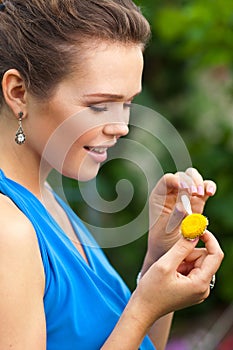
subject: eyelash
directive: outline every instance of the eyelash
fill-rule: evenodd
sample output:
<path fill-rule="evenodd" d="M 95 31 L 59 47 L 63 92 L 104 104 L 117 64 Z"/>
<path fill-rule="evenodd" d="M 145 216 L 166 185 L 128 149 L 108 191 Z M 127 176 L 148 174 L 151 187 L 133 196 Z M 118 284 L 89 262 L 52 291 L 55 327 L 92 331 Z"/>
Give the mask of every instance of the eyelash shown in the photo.
<path fill-rule="evenodd" d="M 100 107 L 102 106 L 90 105 L 89 107 L 92 111 L 97 112 L 106 112 L 107 111 L 107 107 L 106 106 Z"/>
<path fill-rule="evenodd" d="M 89 105 L 88 107 L 93 111 L 98 113 L 99 112 L 104 112 L 108 111 L 108 108 L 105 106 Z M 131 103 L 124 103 L 123 106 L 125 108 L 131 108 Z"/>

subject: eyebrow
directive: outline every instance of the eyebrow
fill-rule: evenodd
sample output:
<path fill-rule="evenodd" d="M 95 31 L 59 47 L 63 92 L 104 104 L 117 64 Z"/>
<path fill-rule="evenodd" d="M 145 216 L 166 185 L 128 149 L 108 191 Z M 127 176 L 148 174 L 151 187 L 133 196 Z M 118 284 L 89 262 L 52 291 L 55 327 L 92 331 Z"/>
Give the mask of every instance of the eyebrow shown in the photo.
<path fill-rule="evenodd" d="M 117 94 L 101 93 L 95 93 L 93 94 L 88 94 L 83 96 L 86 97 L 98 97 L 107 99 L 112 100 L 121 100 L 125 98 L 125 97 L 126 96 Z M 129 100 L 133 99 L 135 97 L 140 94 L 141 91 L 140 91 L 134 95 L 133 96 L 129 98 Z"/>

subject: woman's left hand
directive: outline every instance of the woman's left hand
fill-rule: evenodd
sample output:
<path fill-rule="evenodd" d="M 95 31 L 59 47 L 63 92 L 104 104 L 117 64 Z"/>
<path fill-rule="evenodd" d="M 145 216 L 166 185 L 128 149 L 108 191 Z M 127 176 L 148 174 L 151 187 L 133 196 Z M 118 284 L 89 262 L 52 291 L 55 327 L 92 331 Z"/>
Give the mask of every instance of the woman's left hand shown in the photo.
<path fill-rule="evenodd" d="M 159 181 L 151 193 L 149 206 L 150 216 L 150 228 L 148 242 L 148 247 L 143 270 L 147 270 L 150 266 L 152 264 L 171 248 L 180 236 L 180 224 L 182 220 L 187 213 L 181 201 L 181 197 L 184 193 L 189 197 L 193 213 L 202 213 L 206 202 L 209 197 L 214 195 L 216 191 L 216 184 L 210 180 L 204 180 L 198 171 L 193 168 L 189 168 L 184 172 L 178 172 L 174 174 L 165 174 Z"/>

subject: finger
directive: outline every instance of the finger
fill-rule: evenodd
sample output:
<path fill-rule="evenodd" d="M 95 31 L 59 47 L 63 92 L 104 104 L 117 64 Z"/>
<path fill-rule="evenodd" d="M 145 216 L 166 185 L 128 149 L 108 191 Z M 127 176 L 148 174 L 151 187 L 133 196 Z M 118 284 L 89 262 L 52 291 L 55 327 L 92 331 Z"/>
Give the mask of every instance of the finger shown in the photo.
<path fill-rule="evenodd" d="M 191 177 L 195 184 L 197 188 L 197 194 L 202 196 L 203 195 L 212 196 L 215 194 L 216 190 L 217 187 L 215 182 L 211 180 L 204 180 L 203 182 L 203 178 L 202 176 L 198 171 L 197 169 L 193 168 L 189 168 L 184 172 Z"/>
<path fill-rule="evenodd" d="M 159 180 L 156 186 L 152 192 L 152 196 L 154 193 L 163 196 L 171 192 L 178 192 L 179 188 L 179 182 L 178 178 L 175 175 L 171 173 L 167 173 Z"/>
<path fill-rule="evenodd" d="M 198 239 L 192 241 L 186 239 L 182 236 L 172 247 L 169 251 L 160 258 L 160 263 L 164 264 L 169 270 L 175 269 L 176 270 L 180 265 L 188 256 L 194 249 L 198 242 Z"/>
<path fill-rule="evenodd" d="M 212 196 L 216 193 L 217 187 L 215 182 L 211 180 L 206 180 L 204 181 L 204 185 L 206 196 L 207 197 Z"/>
<path fill-rule="evenodd" d="M 178 172 L 174 175 L 178 177 L 180 185 L 180 189 L 182 190 L 186 190 L 188 193 L 193 194 L 191 193 L 196 193 L 197 189 L 193 180 L 191 176 L 190 176 L 185 172 Z"/>
<path fill-rule="evenodd" d="M 187 175 L 191 177 L 194 185 L 193 184 L 193 189 L 192 194 L 196 194 L 202 196 L 205 194 L 204 187 L 204 183 L 203 178 L 200 173 L 199 173 L 197 169 L 193 168 L 188 168 L 185 172 Z"/>
<path fill-rule="evenodd" d="M 207 250 L 205 249 L 207 248 L 194 248 L 194 249 L 185 260 L 185 262 L 189 262 L 198 261 L 199 263 L 200 259 L 202 262 L 204 259 L 208 254 Z"/>
<path fill-rule="evenodd" d="M 207 255 L 207 252 L 205 248 L 194 248 L 194 249 L 188 256 L 181 264 L 178 268 L 177 271 L 181 273 L 181 274 L 188 275 L 194 268 L 198 268 L 201 267 L 202 264 Z"/>
<path fill-rule="evenodd" d="M 223 259 L 224 255 L 224 254 L 217 240 L 211 232 L 207 231 L 199 238 L 204 242 L 208 254 L 204 260 L 202 266 L 202 268 L 209 276 L 210 279 L 214 273 L 215 274 L 219 267 Z"/>
<path fill-rule="evenodd" d="M 193 179 L 187 174 L 184 172 L 178 172 L 174 174 L 170 173 L 165 174 L 160 180 L 157 185 L 157 190 L 159 190 L 160 194 L 163 194 L 172 192 L 176 191 L 177 192 L 181 190 L 184 190 L 189 192 L 192 193 L 192 186 L 195 186 Z"/>
<path fill-rule="evenodd" d="M 204 196 L 205 193 L 204 184 L 203 178 L 196 168 L 189 168 L 183 173 L 178 173 L 181 179 L 181 184 L 182 188 L 187 189 L 189 193 L 193 195 Z M 186 186 L 183 185 L 186 184 Z"/>

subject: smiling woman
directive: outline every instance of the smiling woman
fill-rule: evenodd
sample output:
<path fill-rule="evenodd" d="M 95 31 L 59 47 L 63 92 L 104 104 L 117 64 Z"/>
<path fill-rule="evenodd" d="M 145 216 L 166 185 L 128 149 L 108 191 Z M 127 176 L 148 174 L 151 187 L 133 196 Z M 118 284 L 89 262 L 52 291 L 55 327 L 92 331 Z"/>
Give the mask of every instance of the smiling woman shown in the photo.
<path fill-rule="evenodd" d="M 151 228 L 146 254 L 138 287 L 132 295 L 122 279 L 110 264 L 87 229 L 76 215 L 47 184 L 46 180 L 51 170 L 56 169 L 62 174 L 81 181 L 93 179 L 97 174 L 101 163 L 107 159 L 109 148 L 114 146 L 119 138 L 127 134 L 131 101 L 140 92 L 143 67 L 143 50 L 150 36 L 150 27 L 139 8 L 130 0 L 5 0 L 0 7 L 0 128 L 1 132 L 0 181 L 0 349 L 29 350 L 86 350 L 137 350 L 164 349 L 168 335 L 173 311 L 204 300 L 208 296 L 211 277 L 217 270 L 222 259 L 222 253 L 217 241 L 211 233 L 203 234 L 202 239 L 206 246 L 203 250 L 195 248 L 196 242 L 190 242 L 180 238 L 178 228 L 171 233 L 169 244 L 166 238 L 166 225 L 175 211 L 178 194 L 184 182 L 188 184 L 184 191 L 189 192 L 197 210 L 202 212 L 206 199 L 215 193 L 215 184 L 210 181 L 204 181 L 197 171 L 188 169 L 185 173 L 169 174 L 158 183 L 152 195 L 151 212 L 156 225 Z M 201 187 L 203 192 L 194 190 Z"/>
<path fill-rule="evenodd" d="M 141 89 L 141 80 L 143 65 L 142 51 L 139 45 L 111 44 L 102 43 L 95 47 L 95 52 L 88 50 L 90 57 L 86 57 L 86 64 L 85 75 L 80 75 L 79 70 L 74 70 L 72 75 L 69 75 L 57 84 L 52 95 L 49 99 L 40 101 L 32 94 L 27 94 L 28 104 L 24 108 L 24 129 L 27 136 L 27 142 L 24 148 L 30 147 L 30 151 L 41 154 L 44 152 L 47 164 L 46 168 L 47 172 L 41 171 L 42 180 L 46 178 L 51 167 L 55 168 L 66 176 L 84 181 L 91 179 L 96 176 L 100 165 L 107 157 L 106 149 L 115 144 L 118 138 L 127 134 L 128 128 L 129 110 L 127 106 L 132 99 Z M 10 70 L 4 74 L 3 83 L 16 78 L 14 73 Z M 65 140 L 65 135 L 71 135 L 71 132 L 75 133 L 75 140 L 71 141 L 70 136 Z M 63 142 L 58 144 L 56 140 L 62 138 Z M 39 137 L 38 130 L 44 130 Z M 119 108 L 122 112 L 116 112 Z M 126 80 L 125 77 L 130 69 Z M 130 64 L 134 60 L 134 65 Z"/>

